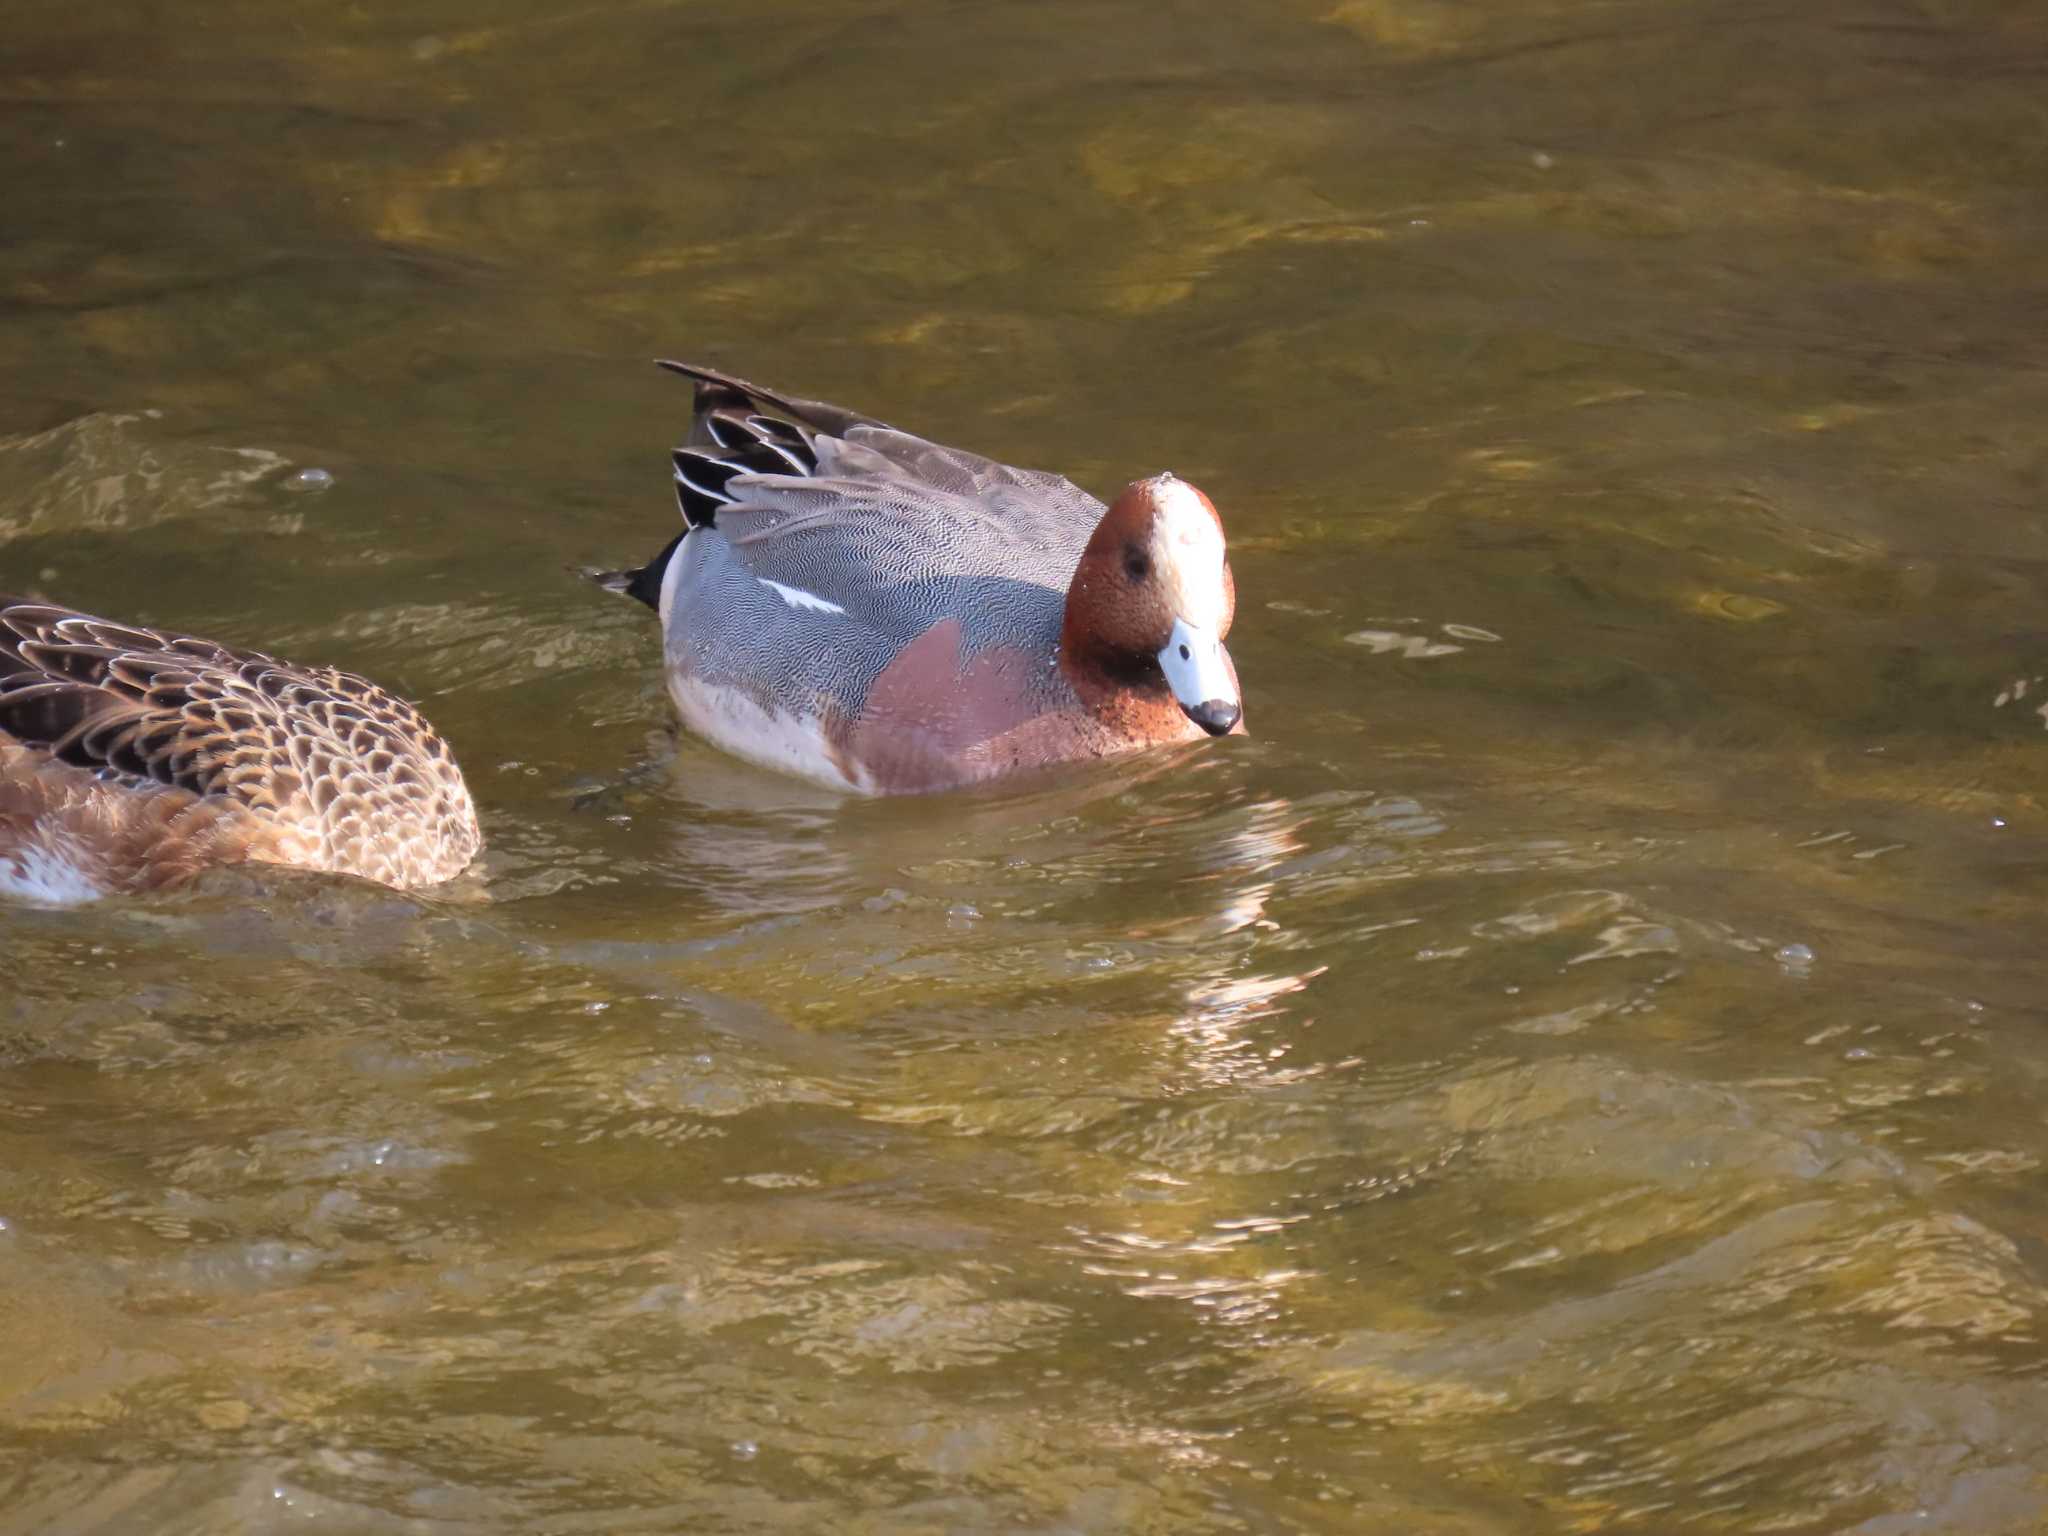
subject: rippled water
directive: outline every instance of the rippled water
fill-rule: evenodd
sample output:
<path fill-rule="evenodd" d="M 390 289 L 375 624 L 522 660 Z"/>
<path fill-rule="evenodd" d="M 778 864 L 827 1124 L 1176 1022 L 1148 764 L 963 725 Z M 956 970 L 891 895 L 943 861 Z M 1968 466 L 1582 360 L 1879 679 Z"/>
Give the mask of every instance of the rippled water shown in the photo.
<path fill-rule="evenodd" d="M 2048 962 L 2042 944 L 2048 492 L 2048 17 L 1998 0 L 887 4 L 61 5 L 25 0 L 0 51 L 0 585 L 367 672 L 422 700 L 465 760 L 491 844 L 474 874 L 424 898 L 268 871 L 87 911 L 0 909 L 0 1532 L 770 1531 L 2029 1532 L 2048 1527 Z M 665 458 L 687 401 L 646 359 L 673 352 L 1109 489 L 1168 465 L 1206 485 L 1230 522 L 1252 739 L 935 802 L 851 804 L 671 736 L 652 623 L 570 571 L 649 555 L 673 527 Z"/>

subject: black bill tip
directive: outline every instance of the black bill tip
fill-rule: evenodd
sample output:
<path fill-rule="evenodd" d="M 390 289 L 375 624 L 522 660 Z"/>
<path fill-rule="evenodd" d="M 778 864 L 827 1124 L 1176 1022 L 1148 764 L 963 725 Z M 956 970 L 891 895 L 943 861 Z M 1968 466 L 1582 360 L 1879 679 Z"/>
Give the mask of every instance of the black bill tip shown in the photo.
<path fill-rule="evenodd" d="M 1211 735 L 1225 735 L 1236 726 L 1242 717 L 1242 708 L 1240 702 L 1211 699 L 1198 705 L 1185 707 L 1185 712 L 1194 722 Z"/>

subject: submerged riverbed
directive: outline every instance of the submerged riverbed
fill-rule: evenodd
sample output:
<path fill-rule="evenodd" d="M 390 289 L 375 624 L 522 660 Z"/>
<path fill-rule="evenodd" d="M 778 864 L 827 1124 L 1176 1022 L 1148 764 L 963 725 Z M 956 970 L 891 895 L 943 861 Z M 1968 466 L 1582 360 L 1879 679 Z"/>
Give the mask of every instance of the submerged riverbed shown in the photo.
<path fill-rule="evenodd" d="M 175 897 L 0 918 L 0 1532 L 1190 1531 L 2024 1533 L 2048 1526 L 2047 815 L 2048 330 L 2048 20 L 2035 5 L 1621 3 L 595 4 L 27 4 L 0 59 L 0 586 L 367 673 L 421 701 L 466 765 L 490 846 L 461 882 L 421 897 L 272 872 L 230 873 Z M 574 573 L 647 558 L 675 528 L 667 459 L 689 399 L 652 356 L 697 359 L 1109 492 L 1166 467 L 1205 486 L 1230 527 L 1250 738 L 934 801 L 868 803 L 773 779 L 671 733 L 652 619 Z"/>

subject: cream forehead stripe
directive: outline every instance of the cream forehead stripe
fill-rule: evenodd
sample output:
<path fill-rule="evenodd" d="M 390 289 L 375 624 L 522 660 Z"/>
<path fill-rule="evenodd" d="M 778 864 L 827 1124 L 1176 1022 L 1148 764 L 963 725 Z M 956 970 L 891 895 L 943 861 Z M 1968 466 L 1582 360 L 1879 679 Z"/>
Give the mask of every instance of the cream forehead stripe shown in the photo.
<path fill-rule="evenodd" d="M 1213 631 L 1222 625 L 1226 600 L 1223 578 L 1225 547 L 1219 523 L 1194 487 L 1167 474 L 1154 481 L 1153 494 L 1159 536 L 1166 551 L 1162 562 L 1172 573 L 1177 613 L 1188 622 Z"/>

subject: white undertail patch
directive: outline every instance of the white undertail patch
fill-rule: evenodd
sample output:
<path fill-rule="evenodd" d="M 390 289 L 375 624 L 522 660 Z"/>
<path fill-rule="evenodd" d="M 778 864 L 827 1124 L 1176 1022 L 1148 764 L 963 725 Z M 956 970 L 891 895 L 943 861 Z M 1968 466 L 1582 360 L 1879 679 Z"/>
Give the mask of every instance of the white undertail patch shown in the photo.
<path fill-rule="evenodd" d="M 805 590 L 780 583 L 764 577 L 756 577 L 760 583 L 776 592 L 788 606 L 794 609 L 814 611 L 832 614 L 843 614 L 847 611 L 840 605 Z"/>
<path fill-rule="evenodd" d="M 46 905 L 71 906 L 100 899 L 106 891 L 64 851 L 31 843 L 0 857 L 0 894 Z"/>

